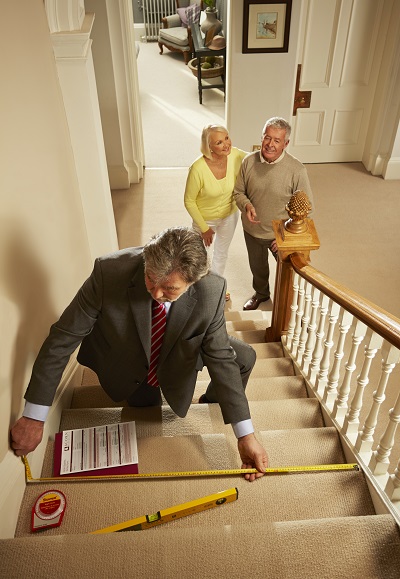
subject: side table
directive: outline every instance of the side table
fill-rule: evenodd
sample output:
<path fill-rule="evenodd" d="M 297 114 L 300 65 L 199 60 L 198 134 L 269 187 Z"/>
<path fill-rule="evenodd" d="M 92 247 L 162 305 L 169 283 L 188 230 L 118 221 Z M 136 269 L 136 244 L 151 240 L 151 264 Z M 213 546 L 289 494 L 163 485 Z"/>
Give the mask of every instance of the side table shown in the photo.
<path fill-rule="evenodd" d="M 215 50 L 207 48 L 204 44 L 204 40 L 202 36 L 199 24 L 191 24 L 191 31 L 195 58 L 197 58 L 197 72 L 199 99 L 199 103 L 202 104 L 202 91 L 206 89 L 218 88 L 223 91 L 225 96 L 225 83 L 226 61 L 226 48 Z M 201 58 L 207 56 L 223 56 L 223 72 L 221 76 L 222 84 L 203 84 L 202 79 Z"/>

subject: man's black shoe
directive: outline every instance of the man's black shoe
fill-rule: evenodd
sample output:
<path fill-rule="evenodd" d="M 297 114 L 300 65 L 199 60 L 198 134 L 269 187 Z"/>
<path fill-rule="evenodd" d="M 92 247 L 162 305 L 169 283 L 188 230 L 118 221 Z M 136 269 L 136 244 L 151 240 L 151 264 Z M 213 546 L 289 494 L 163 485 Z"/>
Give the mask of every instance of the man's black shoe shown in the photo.
<path fill-rule="evenodd" d="M 243 310 L 249 311 L 250 310 L 255 310 L 259 307 L 260 303 L 267 301 L 270 299 L 269 297 L 265 298 L 257 298 L 256 294 L 255 294 L 243 305 Z"/>

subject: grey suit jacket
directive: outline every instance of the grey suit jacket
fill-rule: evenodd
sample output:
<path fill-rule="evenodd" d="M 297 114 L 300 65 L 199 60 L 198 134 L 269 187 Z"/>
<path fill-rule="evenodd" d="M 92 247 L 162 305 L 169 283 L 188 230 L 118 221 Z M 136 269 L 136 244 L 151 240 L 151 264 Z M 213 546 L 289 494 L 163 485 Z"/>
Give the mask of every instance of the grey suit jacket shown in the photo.
<path fill-rule="evenodd" d="M 126 400 L 147 377 L 150 356 L 151 314 L 152 299 L 145 286 L 142 248 L 130 248 L 96 259 L 93 271 L 59 319 L 53 326 L 36 359 L 25 397 L 31 403 L 51 405 L 59 382 L 70 356 L 79 345 L 78 361 L 96 372 L 103 388 L 114 401 Z M 250 418 L 249 408 L 242 384 L 239 368 L 227 334 L 224 315 L 226 281 L 215 274 L 209 274 L 188 289 L 170 308 L 157 371 L 158 380 L 166 400 L 176 414 L 181 417 L 185 416 L 192 401 L 200 358 L 207 367 L 217 393 L 225 423 L 236 422 Z"/>

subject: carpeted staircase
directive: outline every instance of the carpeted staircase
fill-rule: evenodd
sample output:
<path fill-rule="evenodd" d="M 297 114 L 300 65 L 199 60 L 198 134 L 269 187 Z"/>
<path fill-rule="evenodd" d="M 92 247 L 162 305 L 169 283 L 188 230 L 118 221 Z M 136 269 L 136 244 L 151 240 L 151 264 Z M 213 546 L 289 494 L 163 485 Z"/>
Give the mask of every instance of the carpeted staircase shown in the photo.
<path fill-rule="evenodd" d="M 15 538 L 0 542 L 1 577 L 78 578 L 144 577 L 149 578 L 233 578 L 246 576 L 265 578 L 379 578 L 392 579 L 400 577 L 400 537 L 398 528 L 390 515 L 377 515 L 362 471 L 337 471 L 332 472 L 268 475 L 250 484 L 240 476 L 119 481 L 27 484 Z M 291 359 L 284 358 L 281 344 L 264 344 L 264 330 L 268 323 L 263 312 L 227 313 L 228 332 L 254 345 L 258 358 L 247 391 L 257 436 L 269 453 L 271 467 L 320 464 L 343 463 L 345 459 L 336 430 L 325 426 L 318 401 L 308 397 L 303 378 L 295 376 Z M 224 425 L 218 405 L 197 404 L 199 395 L 204 392 L 208 376 L 206 370 L 200 374 L 193 404 L 185 420 L 176 417 L 168 407 L 136 409 L 117 406 L 105 395 L 92 372 L 86 369 L 82 386 L 75 390 L 71 407 L 63 414 L 60 430 L 131 420 L 136 420 L 140 472 L 224 469 L 239 468 L 240 461 L 231 427 Z M 227 489 L 237 487 L 239 493 L 237 501 L 144 531 L 91 536 L 92 531 Z M 62 527 L 30 534 L 30 513 L 36 498 L 48 488 L 57 488 L 66 494 L 67 508 Z M 49 442 L 41 476 L 51 476 L 53 443 Z"/>

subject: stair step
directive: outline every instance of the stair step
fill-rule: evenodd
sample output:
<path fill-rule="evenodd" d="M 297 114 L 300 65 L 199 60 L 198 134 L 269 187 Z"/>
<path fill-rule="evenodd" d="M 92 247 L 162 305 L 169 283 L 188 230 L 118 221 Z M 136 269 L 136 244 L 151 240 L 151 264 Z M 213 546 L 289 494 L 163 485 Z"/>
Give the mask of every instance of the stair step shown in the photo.
<path fill-rule="evenodd" d="M 263 310 L 244 311 L 246 310 L 237 311 L 233 310 L 233 311 L 226 310 L 224 314 L 226 321 L 234 321 L 232 322 L 244 320 L 256 321 L 264 320 L 267 326 L 270 324 L 271 316 L 271 312 L 261 311 Z"/>
<path fill-rule="evenodd" d="M 294 370 L 293 363 L 291 359 L 282 357 L 283 358 L 261 358 L 256 360 L 256 363 L 251 374 L 252 378 L 264 377 L 287 376 L 294 376 Z"/>
<path fill-rule="evenodd" d="M 294 376 L 294 370 L 291 358 L 281 358 L 258 358 L 250 378 L 247 389 L 248 399 L 259 400 L 274 398 L 278 399 L 300 397 L 306 396 L 303 378 Z M 95 372 L 85 370 L 82 385 L 74 389 L 70 408 L 105 408 L 128 407 L 126 401 L 114 402 L 104 391 L 99 384 Z M 207 368 L 198 373 L 198 378 L 194 395 L 194 401 L 197 402 L 199 397 L 205 390 L 210 379 Z M 264 378 L 266 387 L 264 393 L 261 388 Z M 272 383 L 275 376 L 276 382 L 275 387 Z M 268 388 L 271 394 L 266 391 Z M 278 390 L 282 389 L 282 394 Z"/>
<path fill-rule="evenodd" d="M 54 579 L 56 570 L 57 577 L 94 577 L 98 579 L 121 578 L 162 577 L 166 579 L 176 579 L 177 575 L 185 579 L 207 579 L 211 577 L 232 578 L 248 575 L 250 562 L 254 563 L 250 574 L 257 579 L 308 579 L 316 576 L 320 579 L 341 579 L 348 576 L 354 579 L 397 579 L 400 566 L 400 543 L 399 530 L 390 515 L 343 517 L 332 519 L 269 523 L 260 521 L 260 517 L 246 525 L 242 523 L 231 526 L 216 523 L 215 518 L 224 519 L 224 510 L 235 509 L 236 503 L 222 506 L 215 515 L 213 524 L 209 528 L 187 529 L 177 528 L 173 522 L 133 535 L 129 532 L 98 535 L 86 534 L 51 536 L 48 530 L 38 536 L 0 540 L 0 553 L 3 577 L 39 577 L 43 579 Z M 50 557 L 38 556 L 38 553 L 51 553 Z M 199 556 L 199 546 L 207 556 Z M 203 512 L 192 516 L 201 519 Z"/>
<path fill-rule="evenodd" d="M 290 398 L 300 398 L 307 397 L 307 392 L 303 378 L 299 376 L 279 376 L 275 377 L 250 377 L 246 391 L 247 396 L 249 400 L 281 399 Z M 104 391 L 99 385 L 75 387 L 71 403 L 71 408 L 116 408 L 128 406 L 126 402 L 114 402 Z M 206 380 L 201 380 L 197 381 L 193 399 L 196 404 L 200 396 L 204 393 L 209 383 L 209 378 Z"/>
<path fill-rule="evenodd" d="M 265 343 L 265 330 L 260 329 L 256 330 L 245 330 L 241 331 L 241 330 L 236 331 L 232 330 L 228 332 L 228 334 L 241 340 L 247 343 L 252 345 L 258 343 Z"/>
<path fill-rule="evenodd" d="M 294 368 L 292 360 L 290 358 L 280 357 L 271 357 L 269 358 L 257 358 L 250 378 L 284 376 L 294 376 Z M 208 370 L 205 366 L 198 374 L 197 379 L 199 381 L 209 380 L 209 374 Z"/>
<path fill-rule="evenodd" d="M 240 320 L 226 321 L 226 327 L 229 334 L 233 331 L 248 331 L 259 330 L 265 332 L 267 325 L 266 321 L 263 319 L 259 320 Z"/>
<path fill-rule="evenodd" d="M 276 399 L 299 398 L 303 398 L 307 397 L 307 392 L 304 380 L 301 376 L 279 376 L 266 378 L 262 377 L 250 377 L 246 390 L 248 400 L 258 401 Z M 201 394 L 205 393 L 209 381 L 207 380 L 197 382 L 194 394 L 194 401 L 197 402 Z"/>
<path fill-rule="evenodd" d="M 174 521 L 174 527 L 187 529 L 225 525 L 245 524 L 250 526 L 257 521 L 268 522 L 362 516 L 376 514 L 363 472 L 359 471 L 338 471 L 332 472 L 266 476 L 251 484 L 241 476 L 181 478 L 177 481 L 167 479 L 106 481 L 69 483 L 57 481 L 57 489 L 66 494 L 67 510 L 61 527 L 49 530 L 47 535 L 86 533 L 136 517 L 163 509 L 234 487 L 238 489 L 239 501 L 226 506 L 222 509 L 204 511 L 197 516 L 184 518 Z M 49 483 L 36 483 L 27 485 L 21 507 L 21 513 L 15 533 L 16 537 L 30 535 L 31 510 L 39 494 L 49 489 Z"/>
<path fill-rule="evenodd" d="M 240 468 L 241 464 L 237 448 L 237 439 L 229 428 L 225 434 L 188 435 L 184 436 L 145 437 L 137 439 L 140 472 L 171 472 L 193 470 L 215 470 Z M 271 431 L 261 431 L 257 433 L 257 438 L 267 450 L 271 467 L 345 463 L 345 459 L 336 429 L 332 428 L 324 428 Z M 48 441 L 41 476 L 46 477 L 53 477 L 54 441 Z"/>
<path fill-rule="evenodd" d="M 257 356 L 257 360 L 265 358 L 273 358 L 284 357 L 284 353 L 282 345 L 280 342 L 272 342 L 268 343 L 264 342 L 254 343 L 251 345 L 256 352 Z"/>
<path fill-rule="evenodd" d="M 84 367 L 83 372 L 82 381 L 82 385 L 97 385 L 99 384 L 99 380 L 96 373 L 88 367 Z"/>
<path fill-rule="evenodd" d="M 114 402 L 107 394 L 99 384 L 93 385 L 83 385 L 75 388 L 73 394 L 70 407 L 73 409 L 76 408 L 114 408 L 127 407 L 128 405 L 127 401 L 119 402 Z"/>
<path fill-rule="evenodd" d="M 230 426 L 224 424 L 219 404 L 192 404 L 185 419 L 177 417 L 169 406 L 137 408 L 129 407 L 84 409 L 67 409 L 63 411 L 59 431 L 136 420 L 137 437 L 158 436 L 169 436 L 197 434 L 226 433 Z M 287 399 L 283 405 L 281 400 L 255 401 L 249 401 L 249 405 L 253 424 L 256 431 L 263 430 L 273 430 L 303 428 L 319 428 L 324 426 L 323 420 L 319 404 L 316 399 L 304 398 L 297 399 Z"/>

